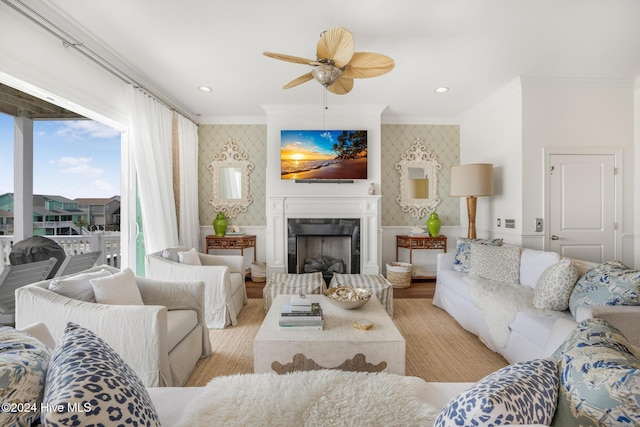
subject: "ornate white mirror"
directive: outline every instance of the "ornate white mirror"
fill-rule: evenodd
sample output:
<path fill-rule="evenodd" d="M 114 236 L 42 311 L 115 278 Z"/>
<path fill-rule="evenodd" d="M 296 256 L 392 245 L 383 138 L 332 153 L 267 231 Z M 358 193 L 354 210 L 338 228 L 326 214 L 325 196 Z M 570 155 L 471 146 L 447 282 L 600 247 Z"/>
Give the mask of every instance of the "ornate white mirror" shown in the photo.
<path fill-rule="evenodd" d="M 219 180 L 220 198 L 223 200 L 238 200 L 242 199 L 242 179 L 243 175 L 242 170 L 238 167 L 219 167 Z"/>
<path fill-rule="evenodd" d="M 437 161 L 434 154 L 425 147 L 424 142 L 420 139 L 416 139 L 412 144 L 409 150 L 402 154 L 401 159 L 396 165 L 396 169 L 400 176 L 400 194 L 397 200 L 401 206 L 403 211 L 411 213 L 414 218 L 421 218 L 434 211 L 440 201 L 437 189 L 437 175 L 442 166 Z"/>
<path fill-rule="evenodd" d="M 209 201 L 216 211 L 220 212 L 224 212 L 226 217 L 233 218 L 239 213 L 247 211 L 248 207 L 253 201 L 250 191 L 249 184 L 249 176 L 255 166 L 248 160 L 248 155 L 238 148 L 234 140 L 230 139 L 220 151 L 214 155 L 214 160 L 207 166 L 212 176 L 212 195 Z"/>

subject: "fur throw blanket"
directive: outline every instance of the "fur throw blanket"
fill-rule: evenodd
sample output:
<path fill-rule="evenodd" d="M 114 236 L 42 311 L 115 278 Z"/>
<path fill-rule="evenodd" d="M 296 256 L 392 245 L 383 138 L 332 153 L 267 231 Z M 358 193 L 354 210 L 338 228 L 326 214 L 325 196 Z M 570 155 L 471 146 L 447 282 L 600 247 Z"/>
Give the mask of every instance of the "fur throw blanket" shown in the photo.
<path fill-rule="evenodd" d="M 248 374 L 213 378 L 205 389 L 185 410 L 185 415 L 180 421 L 180 426 L 313 426 L 418 426 L 431 425 L 441 410 L 425 401 L 425 383 L 421 378 L 382 373 L 349 372 L 330 370 L 296 372 L 285 375 L 270 374 Z"/>
<path fill-rule="evenodd" d="M 562 312 L 540 309 L 536 308 L 533 304 L 534 290 L 525 285 L 494 281 L 475 277 L 464 279 L 473 281 L 469 287 L 469 293 L 472 303 L 479 308 L 488 327 L 488 332 L 492 341 L 488 346 L 494 350 L 504 348 L 507 344 L 510 332 L 509 326 L 515 319 L 517 313 L 522 312 L 545 316 L 562 317 Z"/>

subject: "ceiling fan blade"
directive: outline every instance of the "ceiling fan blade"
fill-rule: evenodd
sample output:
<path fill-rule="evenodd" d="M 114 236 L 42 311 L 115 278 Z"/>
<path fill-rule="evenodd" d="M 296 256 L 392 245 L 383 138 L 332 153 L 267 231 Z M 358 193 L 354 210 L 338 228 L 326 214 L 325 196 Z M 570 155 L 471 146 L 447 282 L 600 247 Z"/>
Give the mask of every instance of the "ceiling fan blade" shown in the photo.
<path fill-rule="evenodd" d="M 342 78 L 368 78 L 382 75 L 390 71 L 394 68 L 395 64 L 394 60 L 387 56 L 378 53 L 362 52 L 356 52 L 343 72 Z"/>
<path fill-rule="evenodd" d="M 302 75 L 286 84 L 282 89 L 286 89 L 291 88 L 306 82 L 313 79 L 313 75 L 312 76 L 311 72 Z"/>
<path fill-rule="evenodd" d="M 347 30 L 341 27 L 335 27 L 323 33 L 317 44 L 317 53 L 316 53 L 318 60 L 327 59 L 332 59 L 337 67 L 341 68 L 348 64 L 354 52 L 355 46 L 353 35 Z"/>
<path fill-rule="evenodd" d="M 277 53 L 269 52 L 263 52 L 263 55 L 276 59 L 285 61 L 295 63 L 310 65 L 320 65 L 320 63 L 314 60 L 304 58 L 295 56 Z"/>
<path fill-rule="evenodd" d="M 338 95 L 342 95 L 350 92 L 353 88 L 354 84 L 354 80 L 352 78 L 348 78 L 340 77 L 336 82 L 326 88 L 333 93 Z"/>

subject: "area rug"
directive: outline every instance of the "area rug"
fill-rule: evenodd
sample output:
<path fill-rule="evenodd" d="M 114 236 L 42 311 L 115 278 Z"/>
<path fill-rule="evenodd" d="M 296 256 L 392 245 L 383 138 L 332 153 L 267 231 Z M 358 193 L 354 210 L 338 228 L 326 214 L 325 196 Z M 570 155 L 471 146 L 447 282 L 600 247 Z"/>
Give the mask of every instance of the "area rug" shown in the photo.
<path fill-rule="evenodd" d="M 422 399 L 427 395 L 426 383 L 418 378 L 382 373 L 369 373 L 320 370 L 278 375 L 273 373 L 263 374 L 246 374 L 215 378 L 207 384 L 206 389 L 184 410 L 185 416 L 178 426 L 210 426 L 214 425 L 235 426 L 341 426 L 356 425 L 379 426 L 415 426 L 432 425 L 440 410 Z"/>

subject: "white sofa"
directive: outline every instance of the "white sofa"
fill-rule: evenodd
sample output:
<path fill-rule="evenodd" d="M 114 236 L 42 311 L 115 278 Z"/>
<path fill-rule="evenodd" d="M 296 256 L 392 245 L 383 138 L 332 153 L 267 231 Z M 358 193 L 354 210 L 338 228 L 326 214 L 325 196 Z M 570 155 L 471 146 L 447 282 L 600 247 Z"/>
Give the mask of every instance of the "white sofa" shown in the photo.
<path fill-rule="evenodd" d="M 180 421 L 184 416 L 188 414 L 188 405 L 200 396 L 204 394 L 205 387 L 174 388 L 168 388 L 149 388 L 148 391 L 157 409 L 160 420 L 163 427 L 181 425 Z M 474 384 L 466 382 L 425 382 L 421 380 L 423 393 L 419 398 L 426 403 L 437 407 L 442 408 L 453 398 Z M 351 420 L 344 423 L 337 423 L 333 425 L 359 425 Z M 305 424 L 301 419 L 299 425 L 319 425 L 311 423 Z M 270 375 L 278 375 L 276 374 L 253 374 L 247 376 Z M 265 421 L 264 426 L 277 424 L 270 424 Z M 244 424 L 230 424 L 235 426 L 239 426 Z M 405 402 L 397 402 L 401 405 Z"/>
<path fill-rule="evenodd" d="M 81 282 L 88 282 L 87 274 L 105 270 L 112 274 L 120 271 L 107 265 L 101 265 L 85 271 L 81 274 L 49 279 L 20 288 L 16 292 L 16 328 L 22 328 L 35 323 L 44 323 L 56 340 L 61 336 L 68 322 L 73 322 L 93 331 L 118 352 L 147 386 L 181 386 L 189 377 L 199 359 L 212 354 L 209 332 L 204 323 L 204 286 L 202 282 L 164 281 L 135 277 L 144 305 L 105 305 L 73 298 L 48 289 L 52 280 L 61 281 L 69 280 L 76 290 Z"/>
<path fill-rule="evenodd" d="M 185 425 L 185 417 L 195 415 L 189 413 L 189 405 L 207 392 L 207 387 L 145 387 L 157 412 L 158 420 L 163 427 Z M 431 406 L 437 409 L 444 407 L 451 399 L 474 383 L 428 383 L 419 379 L 388 374 L 392 383 L 396 377 L 398 382 L 406 386 L 405 379 L 420 392 L 420 396 L 412 396 L 420 403 Z M 16 362 L 21 356 L 16 354 L 15 350 L 5 353 L 0 349 L 0 374 L 5 378 L 10 379 L 7 384 L 11 386 L 13 381 L 19 386 L 26 385 L 27 381 L 30 387 L 38 387 L 38 381 L 44 389 L 44 378 L 36 376 L 25 375 L 24 367 L 28 366 L 32 369 L 39 369 L 46 375 L 46 367 L 34 362 L 33 351 L 37 350 L 31 344 L 30 348 L 31 356 L 25 358 L 28 362 Z M 277 374 L 248 374 L 240 376 L 219 377 L 222 382 L 239 380 L 243 382 L 235 387 L 226 387 L 218 392 L 214 385 L 209 387 L 209 393 L 221 394 L 221 399 L 232 406 L 231 413 L 239 414 L 238 399 L 227 399 L 228 394 L 240 393 L 248 399 L 246 385 L 255 383 L 254 392 L 259 393 L 266 387 L 270 387 L 268 379 L 277 376 Z M 39 322 L 25 326 L 19 332 L 24 332 L 40 341 L 52 352 L 59 340 L 54 337 L 44 323 Z M 23 399 L 20 403 L 29 404 L 29 396 L 35 400 L 41 392 L 37 390 L 24 388 L 21 394 L 8 389 L 0 391 L 0 398 L 7 396 L 13 396 L 12 401 L 16 398 Z M 0 330 L 0 343 L 5 344 L 9 341 L 14 343 L 13 348 L 17 348 L 15 344 L 16 340 L 27 340 L 22 334 L 17 336 L 8 331 Z M 291 380 L 292 384 L 298 381 L 300 387 L 309 388 L 308 379 Z M 244 425 L 243 416 L 239 416 L 238 420 L 230 425 Z M 3 417 L 11 415 L 0 413 L 0 425 L 9 421 Z M 104 367 L 104 372 L 95 372 L 95 376 L 108 375 L 108 367 Z M 88 395 L 75 394 L 79 400 L 90 399 Z M 73 393 L 64 392 L 60 394 L 73 400 Z M 282 389 L 274 393 L 275 399 L 281 399 Z M 269 423 L 266 419 L 262 419 L 259 425 L 277 425 Z M 280 405 L 273 405 L 275 411 L 281 411 Z M 249 411 L 249 406 L 240 405 L 244 408 L 240 411 Z M 15 371 L 22 372 L 18 377 L 11 374 Z M 90 391 L 100 392 L 97 386 Z M 69 372 L 78 373 L 78 369 L 73 369 Z M 370 374 L 362 373 L 357 376 L 366 376 Z M 100 383 L 99 378 L 91 380 Z M 127 378 L 117 378 L 118 382 Z M 259 378 L 267 378 L 266 383 Z M 360 397 L 356 395 L 354 398 L 359 401 Z M 267 414 L 256 413 L 261 417 Z M 297 418 L 296 425 L 302 422 Z M 53 353 L 51 361 L 57 356 Z M 403 411 L 401 404 L 398 410 Z M 92 402 L 100 402 L 99 398 Z M 270 386 L 278 387 L 277 383 Z M 58 364 L 61 359 L 58 354 Z M 112 399 L 106 400 L 112 404 Z M 140 404 L 140 398 L 135 403 Z M 52 403 L 48 401 L 45 406 Z M 334 379 L 330 383 L 336 383 Z M 339 388 L 337 384 L 333 388 Z M 345 386 L 350 387 L 351 383 Z M 402 404 L 407 405 L 408 401 Z M 112 425 L 107 422 L 107 426 Z M 318 425 L 312 423 L 308 425 Z"/>
<path fill-rule="evenodd" d="M 507 339 L 496 340 L 496 334 L 491 332 L 492 320 L 474 303 L 471 292 L 480 279 L 472 276 L 467 272 L 458 271 L 453 268 L 456 252 L 438 254 L 436 287 L 433 304 L 445 310 L 466 330 L 478 336 L 480 340 L 492 350 L 501 354 L 511 363 L 539 358 L 545 353 L 554 330 L 562 338 L 580 321 L 593 317 L 603 318 L 612 322 L 623 332 L 634 345 L 640 345 L 640 333 L 637 328 L 640 317 L 640 307 L 621 306 L 607 307 L 580 307 L 575 319 L 569 310 L 553 312 L 529 312 L 515 310 L 515 315 L 508 324 Z M 528 249 L 520 249 L 520 284 L 534 288 L 539 277 L 546 268 L 559 261 L 561 257 L 555 253 Z M 597 264 L 586 261 L 572 259 L 581 275 Z"/>
<path fill-rule="evenodd" d="M 5 386 L 0 391 L 0 400 L 5 404 L 15 403 L 15 410 L 4 406 L 0 414 L 0 425 L 27 425 L 35 421 L 37 408 L 57 408 L 43 412 L 44 423 L 63 423 L 71 414 L 79 424 L 118 425 L 127 419 L 145 425 L 177 426 L 314 425 L 383 425 L 387 426 L 430 425 L 435 420 L 438 427 L 458 425 L 547 425 L 611 425 L 609 415 L 624 414 L 626 421 L 614 425 L 636 425 L 640 420 L 640 400 L 631 398 L 638 383 L 632 379 L 640 368 L 640 359 L 629 350 L 630 346 L 622 334 L 596 318 L 578 325 L 565 340 L 554 332 L 546 358 L 510 365 L 489 375 L 477 383 L 442 383 L 426 382 L 418 378 L 381 373 L 361 373 L 324 370 L 287 374 L 248 374 L 214 378 L 204 387 L 181 387 L 146 388 L 116 353 L 90 331 L 73 324 L 67 326 L 62 338 L 55 341 L 44 324 L 28 325 L 23 332 L 0 327 L 0 372 Z M 559 374 L 566 369 L 574 374 L 568 376 Z M 611 392 L 610 399 L 602 398 Z"/>
<path fill-rule="evenodd" d="M 165 280 L 191 281 L 196 280 L 205 282 L 205 312 L 206 324 L 208 328 L 220 329 L 230 325 L 238 325 L 237 317 L 247 301 L 244 271 L 244 257 L 237 255 L 214 255 L 201 253 L 197 254 L 201 265 L 192 265 L 179 262 L 177 256 L 178 252 L 190 250 L 183 247 L 176 247 L 146 255 L 146 277 Z"/>

